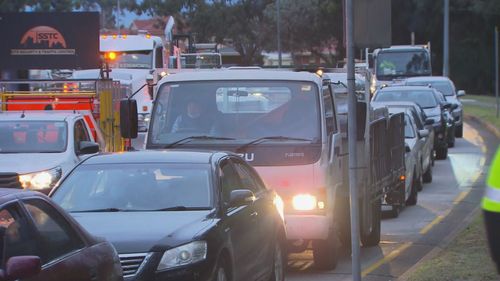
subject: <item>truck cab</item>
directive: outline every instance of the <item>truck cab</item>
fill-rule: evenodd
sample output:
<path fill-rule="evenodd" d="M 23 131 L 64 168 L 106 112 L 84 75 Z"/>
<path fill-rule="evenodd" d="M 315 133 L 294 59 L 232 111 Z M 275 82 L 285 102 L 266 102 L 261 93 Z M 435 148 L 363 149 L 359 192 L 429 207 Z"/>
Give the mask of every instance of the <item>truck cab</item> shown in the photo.
<path fill-rule="evenodd" d="M 422 76 L 432 76 L 430 44 L 427 45 L 410 45 L 392 46 L 389 48 L 376 49 L 373 53 L 373 72 L 374 74 L 371 79 L 370 90 L 372 94 L 381 86 L 396 83 L 409 77 Z"/>

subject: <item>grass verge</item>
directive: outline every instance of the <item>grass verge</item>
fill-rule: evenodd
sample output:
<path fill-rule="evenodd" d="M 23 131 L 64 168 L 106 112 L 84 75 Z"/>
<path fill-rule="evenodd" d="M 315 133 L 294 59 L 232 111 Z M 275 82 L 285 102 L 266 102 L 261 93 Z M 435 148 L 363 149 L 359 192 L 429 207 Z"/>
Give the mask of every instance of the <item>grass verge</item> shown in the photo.
<path fill-rule="evenodd" d="M 470 225 L 466 228 L 448 245 L 435 257 L 422 263 L 416 270 L 409 275 L 408 281 L 488 281 L 499 280 L 497 273 L 489 255 L 484 227 L 482 214 L 478 213 Z"/>
<path fill-rule="evenodd" d="M 464 112 L 471 115 L 475 116 L 492 124 L 500 129 L 500 118 L 496 118 L 496 109 L 494 106 L 490 107 L 482 106 L 479 104 L 475 104 L 472 102 L 464 102 Z M 493 105 L 497 104 L 496 103 L 495 98 L 488 96 L 476 96 L 468 95 L 465 99 L 470 100 L 474 100 L 481 103 L 485 103 Z"/>

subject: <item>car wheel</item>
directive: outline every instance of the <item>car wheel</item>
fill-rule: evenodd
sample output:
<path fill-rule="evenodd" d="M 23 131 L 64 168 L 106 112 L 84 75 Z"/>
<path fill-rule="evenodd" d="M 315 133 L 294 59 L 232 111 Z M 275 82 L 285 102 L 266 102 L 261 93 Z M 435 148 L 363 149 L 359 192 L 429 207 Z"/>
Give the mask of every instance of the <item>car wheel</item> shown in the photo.
<path fill-rule="evenodd" d="M 406 205 L 411 206 L 413 206 L 417 204 L 418 194 L 418 192 L 416 188 L 417 180 L 418 182 L 414 171 L 414 177 L 413 177 L 411 189 L 409 198 L 406 201 Z"/>
<path fill-rule="evenodd" d="M 314 263 L 317 268 L 321 270 L 332 270 L 336 268 L 338 261 L 340 249 L 338 240 L 332 232 L 326 240 L 314 240 L 312 244 L 313 248 L 313 255 Z"/>
<path fill-rule="evenodd" d="M 436 159 L 441 160 L 443 160 L 447 158 L 448 151 L 448 147 L 441 147 L 436 150 Z"/>
<path fill-rule="evenodd" d="M 276 243 L 274 254 L 272 274 L 269 280 L 270 281 L 284 281 L 285 265 L 285 260 L 286 258 L 282 248 L 282 246 L 279 240 Z"/>
<path fill-rule="evenodd" d="M 460 138 L 464 137 L 463 136 L 463 125 L 461 125 L 457 127 L 455 133 L 455 137 Z"/>
<path fill-rule="evenodd" d="M 400 205 L 391 205 L 390 217 L 393 218 L 397 218 L 399 215 L 401 211 L 401 209 L 402 209 Z"/>
<path fill-rule="evenodd" d="M 453 135 L 452 138 L 448 143 L 448 147 L 453 148 L 455 145 L 455 135 Z"/>
<path fill-rule="evenodd" d="M 429 165 L 426 171 L 423 176 L 423 182 L 426 183 L 431 183 L 433 179 L 432 169 L 431 165 Z"/>
<path fill-rule="evenodd" d="M 229 281 L 229 279 L 227 275 L 227 272 L 225 264 L 222 259 L 221 261 L 218 262 L 216 269 L 216 274 L 214 280 L 215 281 Z"/>
<path fill-rule="evenodd" d="M 371 225 L 369 229 L 363 229 L 363 225 L 361 228 L 360 239 L 363 247 L 370 247 L 378 245 L 380 241 L 381 235 L 381 212 L 382 214 L 381 206 L 382 200 L 378 199 L 371 202 L 371 211 L 373 215 L 372 218 Z"/>
<path fill-rule="evenodd" d="M 417 178 L 415 186 L 415 188 L 418 192 L 423 190 L 423 177 L 421 173 Z"/>

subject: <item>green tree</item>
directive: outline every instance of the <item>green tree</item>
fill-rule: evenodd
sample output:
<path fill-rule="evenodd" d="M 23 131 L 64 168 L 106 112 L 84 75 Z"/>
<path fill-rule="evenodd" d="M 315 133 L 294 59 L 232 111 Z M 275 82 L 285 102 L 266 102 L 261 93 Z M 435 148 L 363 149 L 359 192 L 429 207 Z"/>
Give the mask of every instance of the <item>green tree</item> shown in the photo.
<path fill-rule="evenodd" d="M 280 8 L 281 34 L 282 49 L 291 52 L 309 51 L 313 55 L 322 59 L 330 66 L 334 66 L 339 57 L 343 56 L 341 40 L 343 34 L 342 11 L 342 4 L 340 0 L 312 0 L 308 1 L 296 0 L 281 0 Z M 276 50 L 276 38 L 277 20 L 276 3 L 268 6 L 265 12 L 269 25 L 267 31 L 269 40 L 266 45 L 266 49 L 271 50 Z M 324 50 L 329 50 L 328 54 Z"/>

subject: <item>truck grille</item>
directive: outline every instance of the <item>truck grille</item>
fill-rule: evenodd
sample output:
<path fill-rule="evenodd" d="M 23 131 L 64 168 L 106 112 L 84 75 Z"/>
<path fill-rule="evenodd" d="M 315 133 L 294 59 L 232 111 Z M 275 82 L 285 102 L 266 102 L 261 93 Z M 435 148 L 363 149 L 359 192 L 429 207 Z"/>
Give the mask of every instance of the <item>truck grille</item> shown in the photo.
<path fill-rule="evenodd" d="M 130 277 L 134 276 L 138 273 L 139 273 L 142 268 L 147 262 L 151 254 L 145 253 L 136 253 L 132 254 L 120 254 L 119 256 L 122 269 L 123 273 L 123 277 Z"/>
<path fill-rule="evenodd" d="M 17 173 L 0 173 L 0 187 L 3 188 L 22 188 L 21 185 L 21 184 L 19 181 L 19 177 Z"/>

